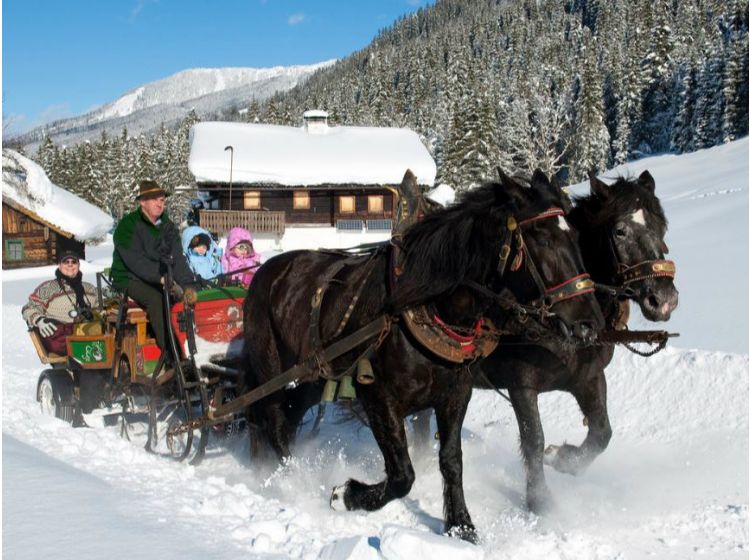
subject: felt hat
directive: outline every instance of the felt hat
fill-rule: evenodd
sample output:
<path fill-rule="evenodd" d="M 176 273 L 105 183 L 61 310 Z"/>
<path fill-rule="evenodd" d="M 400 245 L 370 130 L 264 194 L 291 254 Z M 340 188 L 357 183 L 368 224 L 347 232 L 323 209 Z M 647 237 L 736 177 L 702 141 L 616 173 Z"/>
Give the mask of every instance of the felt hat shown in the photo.
<path fill-rule="evenodd" d="M 139 200 L 153 198 L 160 196 L 168 197 L 170 195 L 161 188 L 157 182 L 153 180 L 142 180 L 138 182 L 139 191 L 136 200 Z"/>

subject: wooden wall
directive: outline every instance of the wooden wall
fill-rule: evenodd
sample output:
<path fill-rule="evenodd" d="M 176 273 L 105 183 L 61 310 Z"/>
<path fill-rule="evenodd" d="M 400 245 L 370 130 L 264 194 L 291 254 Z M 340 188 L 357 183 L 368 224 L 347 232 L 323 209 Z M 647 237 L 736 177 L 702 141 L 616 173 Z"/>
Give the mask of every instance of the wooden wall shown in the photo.
<path fill-rule="evenodd" d="M 260 209 L 272 211 L 284 211 L 286 224 L 316 224 L 334 226 L 337 219 L 391 219 L 394 215 L 394 204 L 392 192 L 383 188 L 349 188 L 324 190 L 302 189 L 310 194 L 310 209 L 293 209 L 293 189 L 272 189 L 265 186 L 257 189 L 261 194 Z M 338 199 L 340 195 L 355 195 L 356 213 L 339 214 L 339 206 Z M 217 197 L 219 209 L 229 209 L 229 189 L 222 185 L 220 190 L 210 190 L 205 187 L 200 188 L 208 190 L 212 195 Z M 248 188 L 233 188 L 231 210 L 244 210 L 244 191 Z M 373 213 L 368 212 L 368 195 L 383 195 L 383 212 Z"/>
<path fill-rule="evenodd" d="M 62 243 L 67 247 L 76 250 L 80 255 L 84 256 L 84 244 L 75 240 L 64 237 L 46 225 L 6 204 L 2 203 L 2 223 L 3 245 L 2 252 L 3 258 L 1 268 L 6 269 L 39 266 L 57 263 L 57 248 Z M 17 240 L 23 243 L 23 258 L 19 260 L 12 259 L 7 248 Z"/>

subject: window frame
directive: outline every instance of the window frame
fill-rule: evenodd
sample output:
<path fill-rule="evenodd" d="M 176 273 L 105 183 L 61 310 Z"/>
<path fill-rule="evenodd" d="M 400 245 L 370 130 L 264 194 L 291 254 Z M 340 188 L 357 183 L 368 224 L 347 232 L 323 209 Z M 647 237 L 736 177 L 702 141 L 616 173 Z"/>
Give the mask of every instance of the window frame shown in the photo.
<path fill-rule="evenodd" d="M 384 214 L 384 205 L 385 199 L 384 195 L 380 194 L 381 195 L 368 195 L 367 203 L 368 205 L 368 214 Z M 379 210 L 373 210 L 371 204 L 373 200 L 379 200 Z"/>
<path fill-rule="evenodd" d="M 9 262 L 17 262 L 25 260 L 25 246 L 24 239 L 14 238 L 9 239 L 5 239 L 5 260 Z M 20 248 L 20 256 L 15 253 L 15 248 Z"/>
<path fill-rule="evenodd" d="M 257 190 L 247 191 L 243 191 L 243 210 L 261 210 L 261 191 Z M 251 199 L 257 201 L 255 205 L 249 206 L 248 203 Z"/>
<path fill-rule="evenodd" d="M 356 214 L 356 195 L 338 195 L 338 208 L 339 214 L 353 215 Z M 344 210 L 343 205 L 344 200 L 351 200 L 351 210 Z"/>
<path fill-rule="evenodd" d="M 294 190 L 293 193 L 292 202 L 292 206 L 293 210 L 311 210 L 311 199 L 310 192 L 306 190 Z M 299 205 L 300 199 L 306 203 L 303 205 Z"/>

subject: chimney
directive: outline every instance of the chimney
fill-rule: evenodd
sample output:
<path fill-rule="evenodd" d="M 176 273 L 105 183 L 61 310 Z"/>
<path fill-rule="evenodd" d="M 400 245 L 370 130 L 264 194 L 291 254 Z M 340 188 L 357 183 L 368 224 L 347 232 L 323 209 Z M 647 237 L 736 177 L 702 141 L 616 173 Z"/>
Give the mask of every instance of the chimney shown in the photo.
<path fill-rule="evenodd" d="M 321 110 L 308 110 L 303 113 L 304 129 L 309 134 L 326 134 L 328 127 L 327 121 L 328 119 L 328 112 Z"/>

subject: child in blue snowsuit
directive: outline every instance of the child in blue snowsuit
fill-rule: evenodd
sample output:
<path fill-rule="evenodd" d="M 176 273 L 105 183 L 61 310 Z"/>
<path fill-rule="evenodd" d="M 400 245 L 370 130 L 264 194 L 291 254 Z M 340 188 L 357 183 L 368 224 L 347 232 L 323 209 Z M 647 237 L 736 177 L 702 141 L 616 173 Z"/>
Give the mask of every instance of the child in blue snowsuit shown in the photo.
<path fill-rule="evenodd" d="M 190 226 L 184 230 L 181 237 L 183 250 L 187 258 L 189 265 L 195 274 L 205 280 L 210 280 L 222 273 L 221 261 L 222 251 L 215 242 L 206 230 L 197 226 Z"/>

